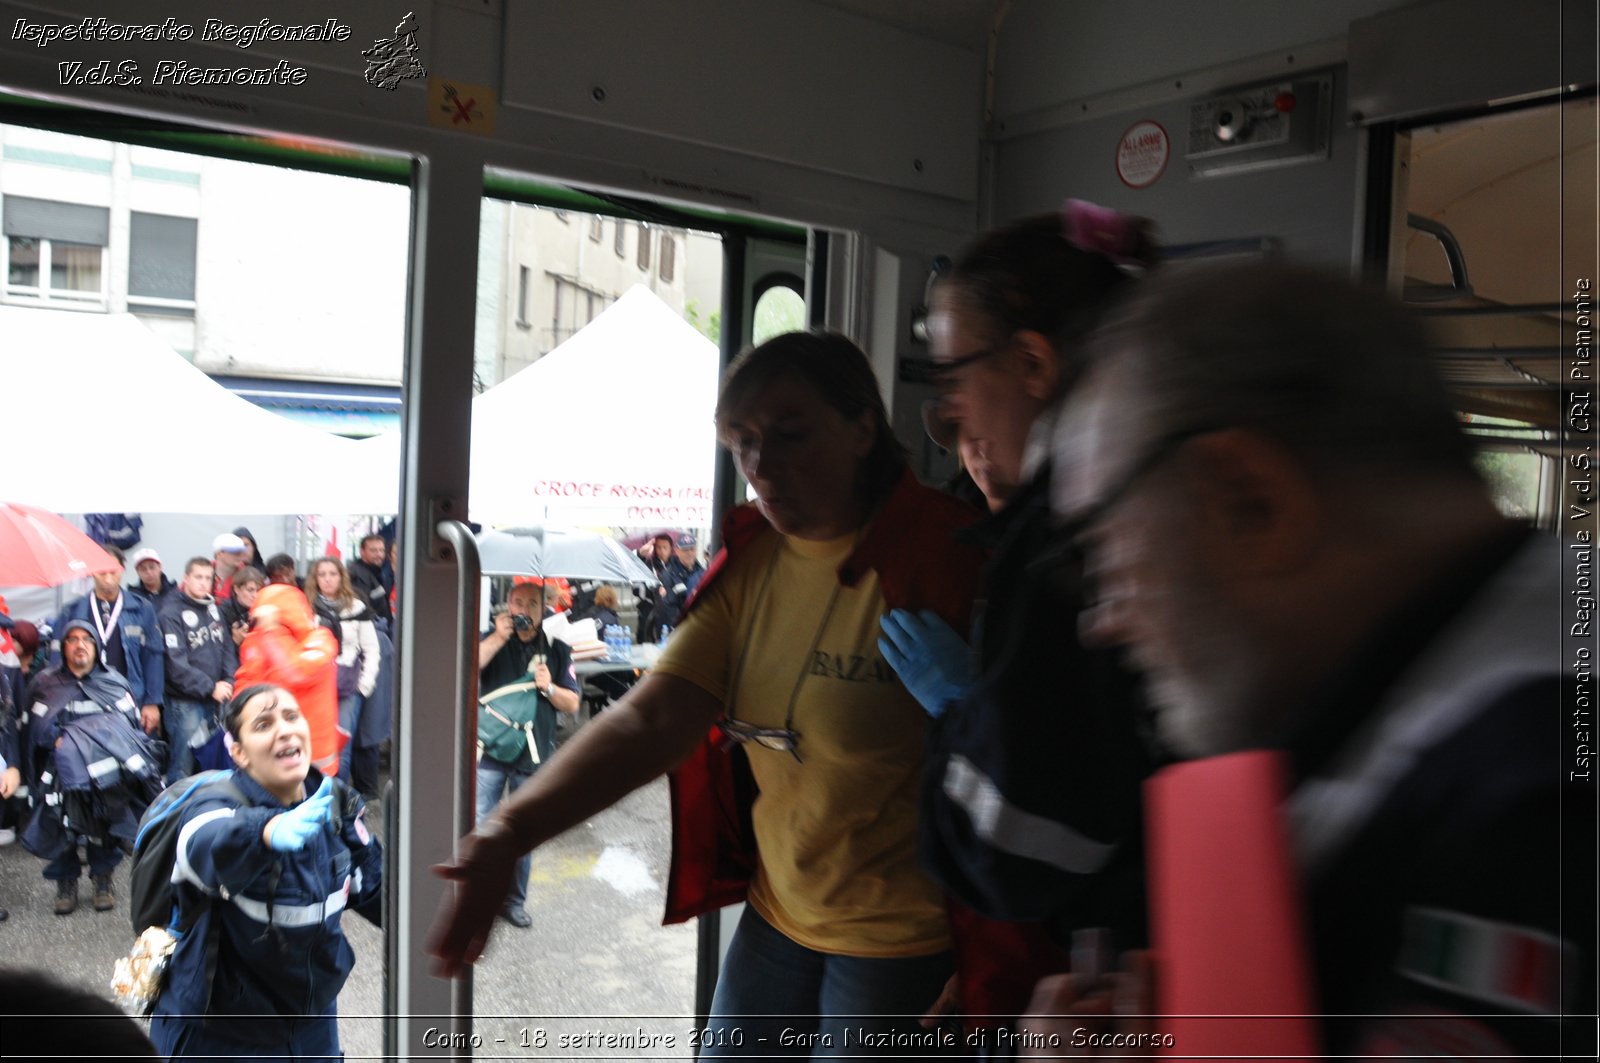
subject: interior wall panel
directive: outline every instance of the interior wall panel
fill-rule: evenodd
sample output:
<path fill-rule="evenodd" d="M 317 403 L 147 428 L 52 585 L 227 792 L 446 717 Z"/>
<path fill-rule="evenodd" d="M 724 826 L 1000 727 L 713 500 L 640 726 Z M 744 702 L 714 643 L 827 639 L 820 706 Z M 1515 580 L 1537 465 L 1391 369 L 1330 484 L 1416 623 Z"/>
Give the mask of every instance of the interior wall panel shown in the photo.
<path fill-rule="evenodd" d="M 1291 256 L 1343 268 L 1351 264 L 1360 179 L 1358 131 L 1337 119 L 1344 111 L 1344 73 L 1335 71 L 1330 157 L 1274 169 L 1206 177 L 1192 176 L 1182 155 L 1189 121 L 1189 100 L 1174 100 L 996 144 L 994 209 L 995 221 L 1059 209 L 1066 197 L 1082 198 L 1154 219 L 1161 243 L 1178 244 L 1270 236 Z M 1130 126 L 1145 119 L 1159 123 L 1172 139 L 1172 154 L 1164 173 L 1148 188 L 1131 188 L 1120 179 L 1115 162 L 1118 143 Z"/>

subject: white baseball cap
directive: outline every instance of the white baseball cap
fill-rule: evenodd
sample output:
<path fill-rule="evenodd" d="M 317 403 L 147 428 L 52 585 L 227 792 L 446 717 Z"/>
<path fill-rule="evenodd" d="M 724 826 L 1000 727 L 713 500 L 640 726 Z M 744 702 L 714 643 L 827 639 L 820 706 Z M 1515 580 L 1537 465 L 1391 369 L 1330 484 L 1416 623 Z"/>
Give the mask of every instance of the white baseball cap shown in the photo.
<path fill-rule="evenodd" d="M 244 553 L 249 552 L 243 541 L 238 535 L 229 532 L 220 534 L 213 539 L 212 549 L 214 554 L 219 552 Z"/>
<path fill-rule="evenodd" d="M 162 562 L 157 551 L 149 547 L 142 547 L 132 552 L 128 559 L 128 566 L 136 569 L 138 565 L 146 561 L 155 561 L 159 566 Z"/>

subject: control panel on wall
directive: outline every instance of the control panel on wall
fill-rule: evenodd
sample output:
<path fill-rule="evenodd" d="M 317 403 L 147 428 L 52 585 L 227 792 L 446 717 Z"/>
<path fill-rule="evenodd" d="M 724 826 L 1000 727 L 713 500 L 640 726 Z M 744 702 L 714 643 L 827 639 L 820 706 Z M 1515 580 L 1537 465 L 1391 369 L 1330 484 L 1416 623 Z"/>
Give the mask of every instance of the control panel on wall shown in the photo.
<path fill-rule="evenodd" d="M 1330 73 L 1317 77 L 1275 82 L 1236 89 L 1192 104 L 1186 161 L 1196 176 L 1214 176 L 1312 161 L 1328 157 L 1332 85 Z"/>

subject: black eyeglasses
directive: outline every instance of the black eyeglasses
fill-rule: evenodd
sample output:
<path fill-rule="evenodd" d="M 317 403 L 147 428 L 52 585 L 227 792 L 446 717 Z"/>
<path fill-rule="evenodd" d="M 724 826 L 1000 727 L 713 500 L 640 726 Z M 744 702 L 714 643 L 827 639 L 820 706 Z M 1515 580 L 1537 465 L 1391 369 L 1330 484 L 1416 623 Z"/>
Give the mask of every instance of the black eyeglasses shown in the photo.
<path fill-rule="evenodd" d="M 983 361 L 997 354 L 1008 347 L 1010 342 L 1009 338 L 1004 342 L 992 345 L 967 355 L 941 362 L 934 362 L 930 375 L 930 380 L 936 389 L 942 392 L 951 390 L 954 386 L 960 370 Z"/>
<path fill-rule="evenodd" d="M 803 763 L 798 752 L 799 734 L 790 727 L 778 728 L 763 728 L 742 720 L 725 717 L 717 722 L 725 737 L 742 744 L 751 743 L 780 752 L 787 752 L 799 763 Z"/>
<path fill-rule="evenodd" d="M 1174 431 L 1162 437 L 1146 451 L 1142 457 L 1131 465 L 1127 473 L 1096 501 L 1073 515 L 1065 523 L 1066 529 L 1072 536 L 1080 535 L 1104 520 L 1141 479 L 1147 476 L 1172 456 L 1191 439 L 1220 430 L 1212 427 L 1193 427 Z"/>

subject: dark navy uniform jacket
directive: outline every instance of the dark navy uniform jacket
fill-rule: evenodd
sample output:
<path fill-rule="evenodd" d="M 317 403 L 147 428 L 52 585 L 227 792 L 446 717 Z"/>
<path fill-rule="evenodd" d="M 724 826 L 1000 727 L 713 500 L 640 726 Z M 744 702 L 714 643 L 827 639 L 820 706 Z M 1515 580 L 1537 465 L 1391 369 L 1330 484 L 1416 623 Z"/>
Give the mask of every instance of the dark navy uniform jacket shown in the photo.
<path fill-rule="evenodd" d="M 251 802 L 241 807 L 222 797 L 207 797 L 185 810 L 174 871 L 182 924 L 195 916 L 193 925 L 183 934 L 172 959 L 170 981 L 154 1008 L 157 1015 L 228 1015 L 219 1031 L 232 1041 L 281 1042 L 293 1039 L 301 1021 L 333 1015 L 337 996 L 354 964 L 354 954 L 340 927 L 347 907 L 378 924 L 381 910 L 382 846 L 364 826 L 362 801 L 355 791 L 334 779 L 338 819 L 296 852 L 274 852 L 261 839 L 267 821 L 288 809 L 241 770 L 233 781 Z M 316 791 L 323 778 L 312 768 L 305 785 L 308 796 Z M 207 950 L 214 948 L 214 964 L 208 964 Z"/>

